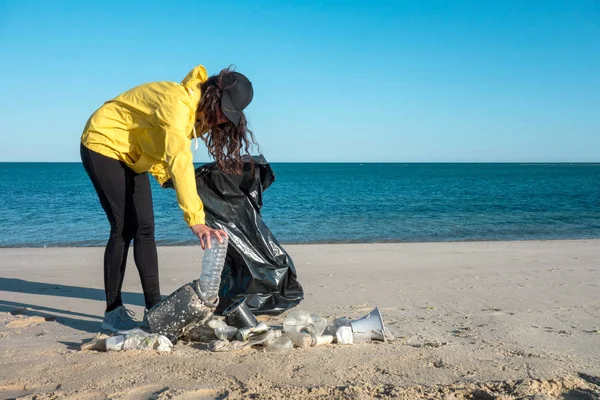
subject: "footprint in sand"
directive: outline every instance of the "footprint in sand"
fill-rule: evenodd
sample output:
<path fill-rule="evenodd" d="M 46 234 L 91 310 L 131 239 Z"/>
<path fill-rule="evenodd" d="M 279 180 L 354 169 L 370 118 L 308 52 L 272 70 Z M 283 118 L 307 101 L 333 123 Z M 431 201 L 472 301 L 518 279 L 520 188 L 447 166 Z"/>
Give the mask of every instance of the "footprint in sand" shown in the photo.
<path fill-rule="evenodd" d="M 12 384 L 8 385 L 0 385 L 0 399 L 15 399 L 20 398 L 25 396 L 29 396 L 36 392 L 51 392 L 57 389 L 57 386 L 53 384 L 46 385 L 16 384 Z"/>
<path fill-rule="evenodd" d="M 511 316 L 515 314 L 514 312 L 506 311 L 502 310 L 504 309 L 496 308 L 485 308 L 487 309 L 482 309 L 483 312 L 491 312 L 495 314 L 502 313 L 500 312 L 505 312 L 506 314 L 511 315 Z"/>
<path fill-rule="evenodd" d="M 71 396 L 67 396 L 60 399 L 69 400 L 104 400 L 108 399 L 108 397 L 105 393 L 99 392 L 89 392 L 87 393 L 78 393 Z"/>
<path fill-rule="evenodd" d="M 159 385 L 150 384 L 133 388 L 129 390 L 115 393 L 110 396 L 111 399 L 126 400 L 135 400 L 160 399 L 160 395 L 165 392 L 169 391 L 169 388 Z"/>
<path fill-rule="evenodd" d="M 176 389 L 172 389 L 159 385 L 154 385 L 150 384 L 130 389 L 130 390 L 117 393 L 114 394 L 109 397 L 96 397 L 84 398 L 87 400 L 97 400 L 108 398 L 117 400 L 192 400 L 212 400 L 218 397 L 220 392 L 216 389 L 208 388 L 192 390 Z"/>
<path fill-rule="evenodd" d="M 564 330 L 560 330 L 558 331 L 556 330 L 552 327 L 544 327 L 547 333 L 554 333 L 563 336 L 571 336 L 572 334 L 571 332 Z"/>
<path fill-rule="evenodd" d="M 472 329 L 469 327 L 459 327 L 451 332 L 454 336 L 459 337 L 464 337 L 469 336 L 469 333 Z"/>
<path fill-rule="evenodd" d="M 188 391 L 184 392 L 179 395 L 171 398 L 177 400 L 212 400 L 218 397 L 219 391 L 212 389 L 200 389 L 198 390 Z"/>
<path fill-rule="evenodd" d="M 25 396 L 31 393 L 31 390 L 26 390 L 23 385 L 5 385 L 0 387 L 0 398 L 3 399 L 17 398 L 20 397 Z"/>

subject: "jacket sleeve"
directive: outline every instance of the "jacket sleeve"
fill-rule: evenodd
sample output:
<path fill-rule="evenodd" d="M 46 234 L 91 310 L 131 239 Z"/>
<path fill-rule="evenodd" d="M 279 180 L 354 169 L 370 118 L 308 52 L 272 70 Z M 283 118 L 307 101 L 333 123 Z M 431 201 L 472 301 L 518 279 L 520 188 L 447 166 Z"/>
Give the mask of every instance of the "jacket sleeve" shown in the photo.
<path fill-rule="evenodd" d="M 205 223 L 205 215 L 202 202 L 197 192 L 191 147 L 191 141 L 187 136 L 187 128 L 190 110 L 186 104 L 180 99 L 175 99 L 171 102 L 166 102 L 155 112 L 161 132 L 164 134 L 166 161 L 166 170 L 172 179 L 175 189 L 178 203 L 184 214 L 184 218 L 189 227 Z"/>
<path fill-rule="evenodd" d="M 170 179 L 170 176 L 168 170 L 168 164 L 164 163 L 157 163 L 152 166 L 148 172 L 152 175 L 154 176 L 154 177 L 161 186 L 168 180 Z"/>

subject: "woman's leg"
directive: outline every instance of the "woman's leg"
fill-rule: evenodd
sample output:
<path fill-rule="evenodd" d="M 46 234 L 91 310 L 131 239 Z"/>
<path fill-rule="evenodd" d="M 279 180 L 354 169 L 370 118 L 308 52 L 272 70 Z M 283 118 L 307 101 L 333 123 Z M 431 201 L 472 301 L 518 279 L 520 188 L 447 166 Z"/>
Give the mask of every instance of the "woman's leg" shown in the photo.
<path fill-rule="evenodd" d="M 120 162 L 89 150 L 81 144 L 81 156 L 83 165 L 91 180 L 98 195 L 101 204 L 106 214 L 110 224 L 110 236 L 105 250 L 104 261 L 104 280 L 107 305 L 106 312 L 110 312 L 123 305 L 121 297 L 121 287 L 124 275 L 128 250 L 132 235 L 128 232 L 124 231 L 125 223 L 127 196 L 127 167 Z"/>
<path fill-rule="evenodd" d="M 134 242 L 134 258 L 140 277 L 145 298 L 146 308 L 150 309 L 161 300 L 159 282 L 158 261 L 157 250 L 155 240 L 155 230 L 152 195 L 148 173 L 136 174 L 131 171 L 132 203 L 131 211 L 128 210 L 128 216 L 127 223 L 135 227 L 133 238 Z"/>

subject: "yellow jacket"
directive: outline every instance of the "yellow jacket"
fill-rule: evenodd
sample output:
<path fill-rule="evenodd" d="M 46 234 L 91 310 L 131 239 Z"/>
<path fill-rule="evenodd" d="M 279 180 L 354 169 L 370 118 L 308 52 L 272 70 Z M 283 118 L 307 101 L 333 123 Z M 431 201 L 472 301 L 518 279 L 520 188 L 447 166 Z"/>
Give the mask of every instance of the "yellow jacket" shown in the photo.
<path fill-rule="evenodd" d="M 203 205 L 197 192 L 191 147 L 191 140 L 196 119 L 196 112 L 201 96 L 200 85 L 208 79 L 206 68 L 200 65 L 191 70 L 181 84 L 173 82 L 157 82 L 140 85 L 107 102 L 94 112 L 86 124 L 81 140 L 82 144 L 89 149 L 108 157 L 122 161 L 136 173 L 150 172 L 161 185 L 171 177 L 175 187 L 178 202 L 188 226 L 206 223 Z"/>

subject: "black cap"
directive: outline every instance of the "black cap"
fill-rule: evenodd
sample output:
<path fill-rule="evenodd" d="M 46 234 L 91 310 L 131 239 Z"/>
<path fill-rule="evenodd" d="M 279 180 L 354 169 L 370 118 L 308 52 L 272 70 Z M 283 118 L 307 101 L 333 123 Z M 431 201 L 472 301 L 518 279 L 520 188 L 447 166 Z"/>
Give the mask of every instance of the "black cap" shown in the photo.
<path fill-rule="evenodd" d="M 236 72 L 232 72 L 223 76 L 222 82 L 221 109 L 224 115 L 237 127 L 239 123 L 243 110 L 249 105 L 253 98 L 253 89 L 252 84 L 247 77 L 240 73 Z"/>

